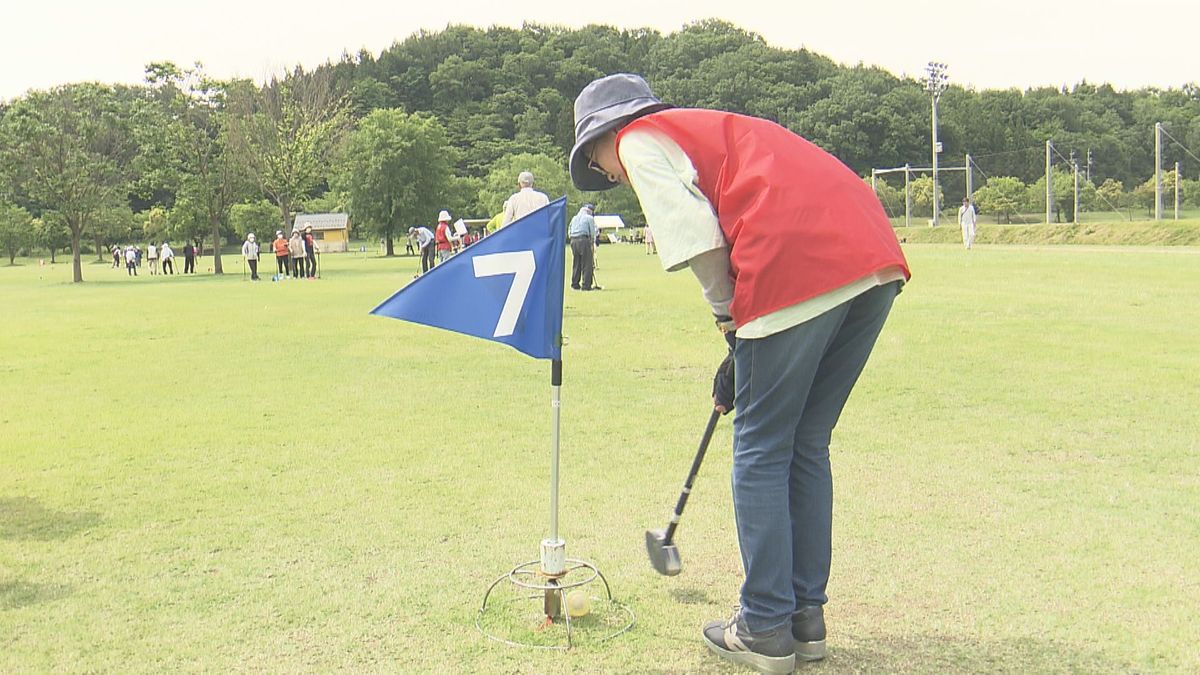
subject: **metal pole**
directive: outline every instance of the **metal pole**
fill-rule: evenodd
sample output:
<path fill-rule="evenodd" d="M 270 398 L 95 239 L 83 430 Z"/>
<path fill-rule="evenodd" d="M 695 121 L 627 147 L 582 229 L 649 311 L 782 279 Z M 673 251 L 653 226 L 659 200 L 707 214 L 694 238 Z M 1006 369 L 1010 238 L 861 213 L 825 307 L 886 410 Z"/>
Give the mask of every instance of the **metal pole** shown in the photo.
<path fill-rule="evenodd" d="M 938 114 L 937 107 L 939 95 L 935 90 L 932 96 L 932 170 L 933 192 L 932 202 L 933 204 L 933 213 L 932 226 L 937 227 L 939 223 L 938 166 Z"/>
<path fill-rule="evenodd" d="M 1052 140 L 1046 140 L 1046 162 L 1045 166 L 1046 188 L 1046 223 L 1051 224 L 1053 216 L 1053 192 L 1052 169 L 1052 157 L 1053 147 Z"/>
<path fill-rule="evenodd" d="M 1079 178 L 1078 161 L 1073 162 L 1074 197 L 1073 206 L 1073 221 L 1075 225 L 1079 225 Z"/>
<path fill-rule="evenodd" d="M 1154 144 L 1155 152 L 1155 197 L 1154 218 L 1157 222 L 1162 219 L 1162 200 L 1161 151 L 1161 137 L 1162 127 L 1161 123 L 1156 123 Z"/>
<path fill-rule="evenodd" d="M 1180 163 L 1176 161 L 1175 166 L 1175 183 L 1174 194 L 1175 220 L 1180 220 L 1180 194 L 1181 190 Z"/>
<path fill-rule="evenodd" d="M 548 576 L 555 577 L 560 576 L 564 573 L 566 560 L 565 543 L 559 536 L 558 525 L 559 471 L 560 409 L 560 393 L 562 378 L 562 361 L 556 358 L 552 363 L 552 389 L 551 410 L 552 414 L 550 492 L 550 536 L 541 544 L 541 571 Z M 546 591 L 547 614 L 553 616 L 552 607 L 552 592 Z"/>
<path fill-rule="evenodd" d="M 907 162 L 905 166 L 905 227 L 911 227 L 911 201 L 910 178 L 910 166 Z"/>
<path fill-rule="evenodd" d="M 971 155 L 969 153 L 965 155 L 966 187 L 966 196 L 973 199 L 972 196 L 974 191 L 973 186 L 973 175 Z"/>
<path fill-rule="evenodd" d="M 872 168 L 871 173 L 871 185 L 873 192 L 878 197 L 877 187 L 876 182 L 876 169 Z"/>

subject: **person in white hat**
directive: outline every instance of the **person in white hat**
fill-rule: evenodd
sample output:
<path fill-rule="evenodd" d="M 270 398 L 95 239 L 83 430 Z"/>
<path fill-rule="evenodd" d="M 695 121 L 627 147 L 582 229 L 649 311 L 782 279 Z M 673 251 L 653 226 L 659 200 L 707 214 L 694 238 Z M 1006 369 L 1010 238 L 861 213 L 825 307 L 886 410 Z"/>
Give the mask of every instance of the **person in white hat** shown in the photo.
<path fill-rule="evenodd" d="M 245 241 L 242 247 L 242 254 L 248 265 L 251 271 L 251 281 L 258 281 L 257 267 L 260 249 L 255 237 L 254 233 L 248 233 Z"/>
<path fill-rule="evenodd" d="M 443 262 L 452 256 L 455 242 L 459 239 L 451 225 L 451 217 L 449 211 L 443 210 L 439 212 L 437 225 L 435 231 L 435 243 L 439 262 Z"/>
<path fill-rule="evenodd" d="M 673 108 L 656 98 L 640 75 L 615 74 L 589 83 L 575 101 L 575 143 L 568 162 L 572 181 L 583 191 L 605 190 L 623 182 L 633 188 L 651 227 L 664 270 L 692 269 L 730 349 L 713 382 L 714 409 L 724 414 L 737 406 L 733 424 L 733 505 L 745 576 L 738 609 L 730 618 L 707 623 L 700 637 L 720 657 L 770 673 L 792 672 L 796 659 L 815 660 L 825 657 L 824 606 L 830 567 L 832 488 L 829 448 L 831 434 L 909 270 L 885 212 L 868 185 L 838 159 L 785 128 L 767 120 L 714 110 Z"/>
<path fill-rule="evenodd" d="M 505 226 L 549 204 L 549 197 L 544 193 L 534 189 L 534 176 L 532 172 L 522 171 L 517 178 L 518 192 L 514 193 L 505 203 L 504 212 L 501 227 Z"/>

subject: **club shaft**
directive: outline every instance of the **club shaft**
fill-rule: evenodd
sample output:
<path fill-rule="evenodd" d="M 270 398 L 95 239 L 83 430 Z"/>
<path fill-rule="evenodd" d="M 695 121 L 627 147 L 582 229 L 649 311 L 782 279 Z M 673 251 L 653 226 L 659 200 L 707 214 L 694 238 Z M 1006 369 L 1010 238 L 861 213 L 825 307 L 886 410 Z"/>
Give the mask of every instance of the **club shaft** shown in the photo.
<path fill-rule="evenodd" d="M 664 534 L 663 546 L 670 545 L 694 483 L 721 413 L 714 408 L 710 416 L 696 454 L 686 479 L 684 487 L 680 494 L 671 520 Z"/>

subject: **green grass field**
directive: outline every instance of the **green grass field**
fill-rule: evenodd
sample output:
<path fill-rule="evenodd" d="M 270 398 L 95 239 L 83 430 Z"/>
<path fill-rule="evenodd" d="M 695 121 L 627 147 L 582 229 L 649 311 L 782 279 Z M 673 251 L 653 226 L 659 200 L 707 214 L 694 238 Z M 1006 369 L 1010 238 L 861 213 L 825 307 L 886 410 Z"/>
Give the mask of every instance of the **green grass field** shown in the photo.
<path fill-rule="evenodd" d="M 741 576 L 728 489 L 730 420 L 723 419 L 678 534 L 685 572 L 676 578 L 657 577 L 645 559 L 642 531 L 665 525 L 707 415 L 709 380 L 724 348 L 690 274 L 666 274 L 635 245 L 600 249 L 600 293 L 566 295 L 560 526 L 571 556 L 596 562 L 639 621 L 629 634 L 562 653 L 511 648 L 485 639 L 474 630 L 475 612 L 490 581 L 516 564 L 534 559 L 548 527 L 549 366 L 503 346 L 366 314 L 412 275 L 416 259 L 326 255 L 323 280 L 249 283 L 234 258 L 226 277 L 128 277 L 104 265 L 85 264 L 85 284 L 70 285 L 70 264 L 0 268 L 0 672 L 346 671 L 528 673 L 738 672 L 707 653 L 697 636 L 704 620 L 728 615 Z M 1200 248 L 1126 249 L 907 246 L 914 271 L 834 437 L 835 507 L 834 569 L 829 591 L 830 659 L 800 672 L 1194 672 L 1200 669 L 1200 387 Z"/>

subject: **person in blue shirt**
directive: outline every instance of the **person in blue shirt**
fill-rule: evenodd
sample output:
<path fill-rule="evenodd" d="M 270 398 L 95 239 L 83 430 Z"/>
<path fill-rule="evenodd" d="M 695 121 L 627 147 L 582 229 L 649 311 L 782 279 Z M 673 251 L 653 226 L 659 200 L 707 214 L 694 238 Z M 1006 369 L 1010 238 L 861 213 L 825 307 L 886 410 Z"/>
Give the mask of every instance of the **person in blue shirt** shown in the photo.
<path fill-rule="evenodd" d="M 585 204 L 572 219 L 568 229 L 568 234 L 573 260 L 572 278 L 571 285 L 572 289 L 585 291 L 600 290 L 600 286 L 593 285 L 594 251 L 597 230 L 591 204 Z"/>

